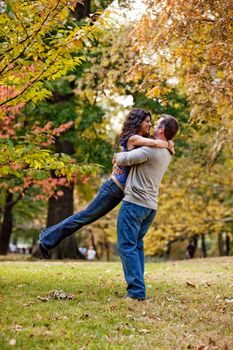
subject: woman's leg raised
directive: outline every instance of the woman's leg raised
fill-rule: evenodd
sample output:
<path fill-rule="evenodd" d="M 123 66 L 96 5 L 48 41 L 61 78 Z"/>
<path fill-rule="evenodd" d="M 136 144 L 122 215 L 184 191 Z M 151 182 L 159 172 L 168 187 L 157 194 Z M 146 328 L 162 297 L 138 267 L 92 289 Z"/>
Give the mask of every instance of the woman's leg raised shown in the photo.
<path fill-rule="evenodd" d="M 45 249 L 49 250 L 55 248 L 62 240 L 78 230 L 85 225 L 89 224 L 97 220 L 105 215 L 119 204 L 123 198 L 123 194 L 122 190 L 118 187 L 112 179 L 109 179 L 104 182 L 100 188 L 96 196 L 93 200 L 87 207 L 87 208 L 65 219 L 59 223 L 45 229 L 41 231 L 40 238 L 40 242 Z"/>

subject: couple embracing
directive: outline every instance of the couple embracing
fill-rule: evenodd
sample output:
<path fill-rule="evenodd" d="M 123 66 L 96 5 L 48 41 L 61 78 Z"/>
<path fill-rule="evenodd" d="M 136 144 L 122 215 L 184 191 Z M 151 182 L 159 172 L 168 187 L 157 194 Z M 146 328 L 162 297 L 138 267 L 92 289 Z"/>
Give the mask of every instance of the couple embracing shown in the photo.
<path fill-rule="evenodd" d="M 104 216 L 115 207 L 123 200 L 123 203 L 119 211 L 117 225 L 117 238 L 118 252 L 122 262 L 125 279 L 127 283 L 127 297 L 141 301 L 146 298 L 146 291 L 144 279 L 144 254 L 143 239 L 149 228 L 156 214 L 158 206 L 158 195 L 160 183 L 174 153 L 172 140 L 179 128 L 178 122 L 174 117 L 165 114 L 161 115 L 154 128 L 153 139 L 149 138 L 149 132 L 152 125 L 150 112 L 143 109 L 134 109 L 128 115 L 124 123 L 120 137 L 122 152 L 115 154 L 113 172 L 110 178 L 103 183 L 96 196 L 86 209 L 75 214 L 69 217 L 57 224 L 42 230 L 40 237 L 40 250 L 43 257 L 48 259 L 49 255 L 49 250 L 54 248 L 64 239 L 84 226 L 93 222 Z"/>

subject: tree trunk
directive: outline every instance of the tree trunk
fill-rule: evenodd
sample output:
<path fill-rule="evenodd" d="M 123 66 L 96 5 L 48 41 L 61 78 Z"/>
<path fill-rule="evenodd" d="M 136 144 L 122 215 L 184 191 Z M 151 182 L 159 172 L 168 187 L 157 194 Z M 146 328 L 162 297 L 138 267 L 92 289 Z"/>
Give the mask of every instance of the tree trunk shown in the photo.
<path fill-rule="evenodd" d="M 166 255 L 165 253 L 166 260 L 169 260 L 171 252 L 171 248 L 172 244 L 171 242 L 168 242 L 166 248 Z"/>
<path fill-rule="evenodd" d="M 198 238 L 200 238 L 196 235 L 194 236 L 193 236 L 192 240 L 195 247 L 195 251 L 196 251 L 198 243 Z"/>
<path fill-rule="evenodd" d="M 222 256 L 224 255 L 224 245 L 222 233 L 219 233 L 218 236 L 218 243 L 219 251 L 219 255 Z"/>
<path fill-rule="evenodd" d="M 63 196 L 56 198 L 54 196 L 49 199 L 48 211 L 47 226 L 53 225 L 61 221 L 69 216 L 73 214 L 73 184 L 71 184 L 70 187 L 62 187 L 58 189 L 63 191 Z M 77 258 L 77 245 L 75 235 L 71 235 L 63 240 L 59 245 L 59 246 L 54 249 L 52 253 L 52 259 L 63 259 L 68 258 L 73 259 Z"/>
<path fill-rule="evenodd" d="M 105 244 L 106 258 L 107 261 L 110 261 L 110 245 L 106 240 Z"/>
<path fill-rule="evenodd" d="M 59 190 L 63 191 L 63 197 L 58 197 L 52 196 L 49 200 L 48 205 L 47 226 L 51 226 L 56 224 L 69 216 L 73 214 L 73 198 L 74 186 L 71 182 L 70 187 L 64 186 L 59 187 Z M 54 249 L 52 253 L 52 258 L 57 259 L 61 259 L 68 258 L 73 259 L 78 257 L 77 250 L 77 245 L 75 236 L 71 235 L 62 241 L 59 246 Z M 72 143 L 66 140 L 62 141 L 56 140 L 56 151 L 59 153 L 64 153 L 72 155 L 75 151 Z"/>
<path fill-rule="evenodd" d="M 205 234 L 201 235 L 201 239 L 202 253 L 204 258 L 208 257 L 207 256 L 207 252 L 205 240 L 205 235 L 203 235 Z"/>
<path fill-rule="evenodd" d="M 98 255 L 97 248 L 95 242 L 94 236 L 92 232 L 91 235 L 91 239 L 92 245 L 94 249 L 96 252 L 96 257 L 98 261 L 100 258 L 99 253 Z"/>
<path fill-rule="evenodd" d="M 6 255 L 8 250 L 11 235 L 13 226 L 13 219 L 12 210 L 15 203 L 13 201 L 13 193 L 10 193 L 7 189 L 6 196 L 5 205 L 3 213 L 3 219 L 0 234 L 0 255 Z"/>
<path fill-rule="evenodd" d="M 59 188 L 65 194 L 61 197 L 55 199 L 55 197 L 50 197 L 48 205 L 47 226 L 53 225 L 61 221 L 67 217 L 73 214 L 73 192 L 74 188 L 73 183 L 70 188 L 66 187 Z M 52 258 L 58 259 L 69 258 L 78 258 L 78 248 L 76 240 L 73 234 L 62 241 L 59 246 L 54 249 L 52 253 Z M 90 0 L 84 0 L 83 3 L 78 2 L 75 8 L 74 12 L 74 16 L 79 20 L 86 17 L 90 14 Z M 74 147 L 72 143 L 66 140 L 62 141 L 56 140 L 56 151 L 59 153 L 65 153 L 71 155 L 75 153 Z M 59 100 L 64 98 L 64 96 L 54 96 L 55 102 L 61 101 Z"/>
<path fill-rule="evenodd" d="M 102 242 L 100 242 L 98 243 L 99 249 L 98 259 L 102 259 L 104 254 L 104 243 Z"/>
<path fill-rule="evenodd" d="M 77 20 L 80 20 L 88 16 L 89 16 L 90 12 L 90 6 L 91 0 L 84 0 L 83 3 L 78 3 L 75 8 L 74 15 Z"/>
<path fill-rule="evenodd" d="M 226 247 L 226 255 L 229 256 L 230 254 L 230 237 L 227 233 L 226 235 L 226 239 L 225 243 Z"/>

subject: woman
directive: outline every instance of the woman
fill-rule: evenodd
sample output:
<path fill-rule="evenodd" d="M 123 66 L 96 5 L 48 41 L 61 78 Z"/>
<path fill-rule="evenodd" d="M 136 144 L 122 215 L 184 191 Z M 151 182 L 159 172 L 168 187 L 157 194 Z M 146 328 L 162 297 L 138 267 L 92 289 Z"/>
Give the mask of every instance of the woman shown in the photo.
<path fill-rule="evenodd" d="M 63 239 L 75 232 L 84 226 L 97 220 L 105 215 L 119 204 L 123 198 L 124 194 L 124 188 L 130 168 L 131 167 L 121 167 L 121 174 L 114 173 L 111 177 L 102 184 L 96 196 L 87 208 L 69 217 L 57 224 L 42 230 L 40 236 L 40 245 L 39 247 L 42 255 L 45 259 L 49 257 L 48 250 L 55 248 Z M 121 145 L 123 151 L 128 151 L 140 146 L 146 146 L 164 148 L 170 148 L 169 143 L 165 141 L 149 139 L 149 132 L 151 125 L 151 115 L 147 110 L 141 109 L 133 109 L 128 115 L 125 120 L 120 138 Z"/>

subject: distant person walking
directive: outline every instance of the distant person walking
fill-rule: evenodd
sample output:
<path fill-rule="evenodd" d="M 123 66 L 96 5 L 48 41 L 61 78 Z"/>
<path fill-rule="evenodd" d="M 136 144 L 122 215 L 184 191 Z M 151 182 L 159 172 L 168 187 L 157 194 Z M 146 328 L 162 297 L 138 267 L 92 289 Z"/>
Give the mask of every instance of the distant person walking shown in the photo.
<path fill-rule="evenodd" d="M 88 250 L 87 251 L 87 260 L 90 261 L 94 261 L 96 255 L 96 251 L 94 250 L 93 246 L 90 246 Z"/>

